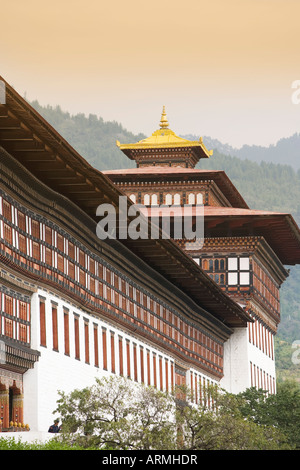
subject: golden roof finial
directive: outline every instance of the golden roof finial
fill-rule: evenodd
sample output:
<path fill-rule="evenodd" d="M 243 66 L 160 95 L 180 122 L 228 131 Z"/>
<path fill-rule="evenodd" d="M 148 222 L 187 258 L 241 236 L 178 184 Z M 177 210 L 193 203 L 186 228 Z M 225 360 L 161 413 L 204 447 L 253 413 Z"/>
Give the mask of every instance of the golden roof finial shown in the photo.
<path fill-rule="evenodd" d="M 169 124 L 167 119 L 165 110 L 165 106 L 163 106 L 163 108 L 160 124 L 160 128 L 168 128 Z"/>

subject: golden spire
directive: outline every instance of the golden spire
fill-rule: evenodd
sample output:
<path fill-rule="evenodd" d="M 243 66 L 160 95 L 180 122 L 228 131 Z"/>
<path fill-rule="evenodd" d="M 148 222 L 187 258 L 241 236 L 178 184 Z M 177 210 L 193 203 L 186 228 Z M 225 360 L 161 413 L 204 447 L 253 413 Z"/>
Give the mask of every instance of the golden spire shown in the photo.
<path fill-rule="evenodd" d="M 161 129 L 168 128 L 169 124 L 167 119 L 165 110 L 165 106 L 163 106 L 163 109 L 160 123 L 160 127 Z"/>

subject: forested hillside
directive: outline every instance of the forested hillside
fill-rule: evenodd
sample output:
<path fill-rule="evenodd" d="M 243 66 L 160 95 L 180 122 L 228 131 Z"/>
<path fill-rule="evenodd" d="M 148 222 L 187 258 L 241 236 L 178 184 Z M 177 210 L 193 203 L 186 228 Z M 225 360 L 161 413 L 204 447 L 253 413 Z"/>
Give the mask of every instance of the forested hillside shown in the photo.
<path fill-rule="evenodd" d="M 242 160 L 238 158 L 220 154 L 217 150 L 214 150 L 214 155 L 208 160 L 202 160 L 198 166 L 207 169 L 220 169 L 225 171 L 242 195 L 250 207 L 254 209 L 263 209 L 291 213 L 300 222 L 300 175 L 289 166 L 271 163 L 262 162 L 259 164 L 246 160 Z"/>
<path fill-rule="evenodd" d="M 213 169 L 224 170 L 243 196 L 250 207 L 254 209 L 264 209 L 291 213 L 300 224 L 300 172 L 295 171 L 292 166 L 269 162 L 273 147 L 267 148 L 266 161 L 258 162 L 229 155 L 230 147 L 222 144 L 218 141 L 203 137 L 204 142 L 209 149 L 214 148 L 214 155 L 208 160 L 202 160 L 198 167 L 205 169 Z M 140 135 L 135 135 L 125 129 L 118 122 L 106 122 L 94 115 L 85 116 L 84 114 L 71 115 L 62 111 L 60 107 L 42 107 L 36 101 L 30 104 L 94 167 L 100 170 L 126 168 L 133 167 L 134 163 L 121 152 L 116 145 L 116 139 L 123 143 L 135 142 L 146 136 Z M 292 342 L 300 339 L 300 267 L 292 267 L 290 276 L 281 289 L 282 309 L 282 319 L 277 342 L 279 354 L 277 365 L 284 370 L 295 369 L 291 361 L 293 351 L 291 347 Z M 297 147 L 299 155 L 299 140 L 297 135 L 287 143 L 293 149 L 290 154 L 297 155 Z M 278 160 L 278 148 L 282 150 L 283 141 L 274 152 L 274 161 Z M 263 153 L 260 147 L 260 154 L 263 161 Z"/>
<path fill-rule="evenodd" d="M 134 135 L 124 129 L 121 125 L 116 122 L 104 122 L 103 119 L 91 114 L 87 117 L 83 114 L 71 115 L 67 112 L 62 111 L 59 106 L 54 108 L 49 106 L 45 107 L 40 106 L 38 101 L 30 103 L 81 155 L 94 167 L 100 170 L 126 168 L 133 167 L 134 163 L 130 160 L 120 151 L 116 145 L 116 140 L 125 143 L 134 142 L 143 138 L 143 135 Z"/>

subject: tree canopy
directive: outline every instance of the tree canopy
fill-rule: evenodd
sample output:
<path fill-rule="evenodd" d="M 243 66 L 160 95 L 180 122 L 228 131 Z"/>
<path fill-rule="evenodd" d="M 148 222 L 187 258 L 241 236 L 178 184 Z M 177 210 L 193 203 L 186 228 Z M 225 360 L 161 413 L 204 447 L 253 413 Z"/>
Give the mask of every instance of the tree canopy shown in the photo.
<path fill-rule="evenodd" d="M 278 395 L 266 396 L 265 392 L 250 389 L 242 394 L 234 395 L 214 387 L 208 388 L 206 392 L 209 399 L 196 405 L 188 388 L 180 388 L 181 398 L 178 400 L 178 389 L 173 393 L 165 393 L 121 377 L 112 376 L 97 380 L 93 386 L 75 390 L 68 394 L 61 392 L 57 408 L 54 413 L 59 414 L 62 422 L 62 431 L 59 437 L 64 443 L 78 445 L 84 448 L 94 448 L 106 450 L 182 450 L 190 451 L 207 450 L 274 450 L 299 448 L 300 442 L 299 422 L 300 404 L 300 392 L 298 386 L 283 387 Z M 293 415 L 295 420 L 291 422 Z"/>

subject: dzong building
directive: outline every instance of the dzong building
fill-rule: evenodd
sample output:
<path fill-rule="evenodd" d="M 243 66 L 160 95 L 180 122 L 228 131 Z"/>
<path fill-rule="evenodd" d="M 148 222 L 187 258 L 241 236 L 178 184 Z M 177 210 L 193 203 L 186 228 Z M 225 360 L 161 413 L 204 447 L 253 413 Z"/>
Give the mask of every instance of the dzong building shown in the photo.
<path fill-rule="evenodd" d="M 200 159 L 212 157 L 202 142 L 191 142 L 179 137 L 169 128 L 164 111 L 158 130 L 149 138 L 131 145 L 118 144 L 122 152 L 137 163 L 134 169 L 100 172 L 92 166 L 2 78 L 5 88 L 5 99 L 0 106 L 0 430 L 9 431 L 12 422 L 22 427 L 28 424 L 31 431 L 46 432 L 51 423 L 59 389 L 67 392 L 94 384 L 95 378 L 114 374 L 170 392 L 176 384 L 187 384 L 194 392 L 194 401 L 200 401 L 206 386 L 217 383 L 230 392 L 236 393 L 253 386 L 276 393 L 274 339 L 280 319 L 279 289 L 288 274 L 287 267 L 300 262 L 300 232 L 290 214 L 251 210 L 223 171 L 208 171 L 195 168 Z M 184 238 L 132 239 L 128 238 L 100 239 L 97 235 L 97 208 L 102 204 L 111 204 L 118 214 L 120 197 L 125 195 L 129 209 L 137 202 L 147 208 L 146 220 L 150 228 L 150 218 L 160 206 L 175 206 L 170 224 L 174 224 L 181 208 L 188 205 L 192 221 L 198 205 L 202 204 L 204 213 L 204 243 L 192 243 Z M 159 216 L 162 223 L 166 213 L 163 209 Z"/>

